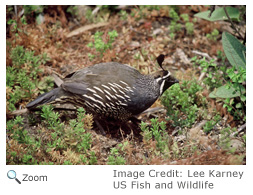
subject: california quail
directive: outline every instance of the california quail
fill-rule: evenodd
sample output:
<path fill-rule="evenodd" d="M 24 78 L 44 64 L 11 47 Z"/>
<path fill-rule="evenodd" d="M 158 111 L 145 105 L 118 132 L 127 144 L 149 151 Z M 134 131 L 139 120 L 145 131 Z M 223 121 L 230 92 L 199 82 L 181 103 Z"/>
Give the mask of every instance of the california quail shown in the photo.
<path fill-rule="evenodd" d="M 162 68 L 162 63 L 164 59 L 164 55 L 160 55 L 157 60 L 162 69 L 151 75 L 144 75 L 135 69 L 127 65 L 114 62 L 102 63 L 79 70 L 67 76 L 61 86 L 41 95 L 36 99 L 28 104 L 26 108 L 31 109 L 43 104 L 50 103 L 50 104 L 67 102 L 83 107 L 89 112 L 99 118 L 112 118 L 121 121 L 125 121 L 135 115 L 139 114 L 148 108 L 161 96 L 164 91 L 179 81 L 173 77 L 170 72 Z"/>

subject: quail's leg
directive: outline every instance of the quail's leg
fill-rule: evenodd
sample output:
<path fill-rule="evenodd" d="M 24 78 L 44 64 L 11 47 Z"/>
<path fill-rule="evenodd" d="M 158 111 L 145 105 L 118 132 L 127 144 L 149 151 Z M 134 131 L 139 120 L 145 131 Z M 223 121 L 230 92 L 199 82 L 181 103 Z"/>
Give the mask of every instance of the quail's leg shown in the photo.
<path fill-rule="evenodd" d="M 139 125 L 141 122 L 141 120 L 140 120 L 135 117 L 131 117 L 130 120 L 134 125 L 139 126 Z"/>
<path fill-rule="evenodd" d="M 121 127 L 120 125 L 120 130 L 119 128 L 122 138 L 123 141 L 124 139 L 124 132 Z"/>
<path fill-rule="evenodd" d="M 101 125 L 97 119 L 94 119 L 95 122 L 101 133 L 101 134 L 105 136 L 106 134 L 103 127 Z"/>

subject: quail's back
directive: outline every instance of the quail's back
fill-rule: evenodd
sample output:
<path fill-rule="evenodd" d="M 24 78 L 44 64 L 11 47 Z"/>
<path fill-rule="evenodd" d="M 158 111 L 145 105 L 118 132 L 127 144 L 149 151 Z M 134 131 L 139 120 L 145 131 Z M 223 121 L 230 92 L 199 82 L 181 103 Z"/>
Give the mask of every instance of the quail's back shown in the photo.
<path fill-rule="evenodd" d="M 26 108 L 31 109 L 40 105 L 48 103 L 53 104 L 60 104 L 66 102 L 83 107 L 89 112 L 100 118 L 112 118 L 118 120 L 124 121 L 135 115 L 139 114 L 151 106 L 164 91 L 174 84 L 178 82 L 170 73 L 169 71 L 161 70 L 152 75 L 144 75 L 135 69 L 127 65 L 114 62 L 107 63 L 102 63 L 76 71 L 78 72 L 73 73 L 65 78 L 61 86 L 47 93 L 41 95 L 36 99 L 28 104 Z"/>

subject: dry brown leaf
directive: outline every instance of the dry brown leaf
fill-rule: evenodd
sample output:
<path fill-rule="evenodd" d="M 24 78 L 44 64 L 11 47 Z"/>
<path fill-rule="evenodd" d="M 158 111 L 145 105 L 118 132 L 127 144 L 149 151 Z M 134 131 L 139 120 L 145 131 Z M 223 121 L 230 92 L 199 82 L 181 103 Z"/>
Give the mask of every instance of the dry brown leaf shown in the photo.
<path fill-rule="evenodd" d="M 86 31 L 96 28 L 102 27 L 107 25 L 109 24 L 108 22 L 104 22 L 102 23 L 92 24 L 83 26 L 70 32 L 67 36 L 67 38 L 78 35 L 85 32 Z"/>

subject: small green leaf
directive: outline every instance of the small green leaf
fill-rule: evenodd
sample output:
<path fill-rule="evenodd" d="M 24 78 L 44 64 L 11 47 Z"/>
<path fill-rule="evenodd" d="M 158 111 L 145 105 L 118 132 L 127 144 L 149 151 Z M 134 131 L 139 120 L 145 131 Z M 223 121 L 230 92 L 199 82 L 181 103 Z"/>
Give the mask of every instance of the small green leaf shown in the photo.
<path fill-rule="evenodd" d="M 241 98 L 241 101 L 244 101 L 242 102 L 246 101 L 246 97 L 247 96 L 243 95 L 239 98 Z"/>
<path fill-rule="evenodd" d="M 229 33 L 228 32 L 224 32 L 222 35 L 222 42 L 225 54 L 229 61 L 231 65 L 238 69 L 240 67 L 246 69 L 246 60 L 245 58 L 246 48 L 239 40 Z"/>
<path fill-rule="evenodd" d="M 235 92 L 235 89 L 232 87 L 231 86 L 228 90 L 226 87 L 228 85 L 224 85 L 220 87 L 211 92 L 209 95 L 210 98 L 231 98 L 235 97 L 240 96 L 240 92 L 238 91 Z"/>
<path fill-rule="evenodd" d="M 236 108 L 242 108 L 242 104 L 241 103 L 237 103 L 236 106 Z"/>
<path fill-rule="evenodd" d="M 214 9 L 216 10 L 212 13 L 211 17 L 209 17 L 210 11 L 201 12 L 194 15 L 196 17 L 198 17 L 209 21 L 226 20 L 228 19 L 225 12 L 223 7 L 221 7 L 221 8 Z M 230 18 L 235 20 L 239 21 L 240 13 L 238 8 L 230 7 L 226 7 L 226 9 Z"/>

